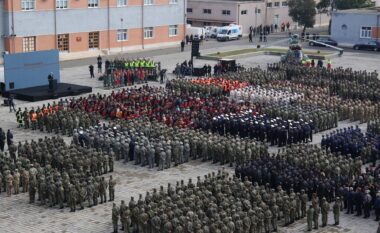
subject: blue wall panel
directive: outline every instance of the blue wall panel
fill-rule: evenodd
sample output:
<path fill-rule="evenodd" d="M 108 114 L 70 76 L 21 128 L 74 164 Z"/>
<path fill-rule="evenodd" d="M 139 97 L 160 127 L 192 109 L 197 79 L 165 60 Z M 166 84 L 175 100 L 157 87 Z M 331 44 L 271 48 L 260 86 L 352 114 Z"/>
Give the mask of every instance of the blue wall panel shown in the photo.
<path fill-rule="evenodd" d="M 49 50 L 47 51 L 41 51 L 25 53 L 10 54 L 4 55 L 4 74 L 6 89 L 8 92 L 10 89 L 9 83 L 14 83 L 14 90 L 19 89 L 38 86 L 48 85 L 48 80 L 47 78 L 51 71 L 54 75 L 54 77 L 60 83 L 60 73 L 59 54 L 58 50 Z"/>

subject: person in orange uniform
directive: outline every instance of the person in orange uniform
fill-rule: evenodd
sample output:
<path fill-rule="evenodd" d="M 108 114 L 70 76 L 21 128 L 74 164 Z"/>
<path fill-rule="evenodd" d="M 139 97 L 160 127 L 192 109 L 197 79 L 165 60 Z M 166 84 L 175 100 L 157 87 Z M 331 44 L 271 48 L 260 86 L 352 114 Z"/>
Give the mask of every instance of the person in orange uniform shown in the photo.
<path fill-rule="evenodd" d="M 37 124 L 37 114 L 34 110 L 34 109 L 33 107 L 30 113 L 31 120 L 32 126 L 32 130 L 36 130 Z"/>

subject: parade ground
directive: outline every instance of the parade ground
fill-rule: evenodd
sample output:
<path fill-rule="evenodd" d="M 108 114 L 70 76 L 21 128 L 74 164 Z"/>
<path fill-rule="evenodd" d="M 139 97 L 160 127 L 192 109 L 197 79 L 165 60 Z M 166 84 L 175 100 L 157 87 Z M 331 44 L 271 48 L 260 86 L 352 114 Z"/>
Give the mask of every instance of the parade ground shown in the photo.
<path fill-rule="evenodd" d="M 36 204 L 28 204 L 28 194 L 22 194 L 6 197 L 6 193 L 0 193 L 0 233 L 38 232 L 71 233 L 103 233 L 112 231 L 111 213 L 112 209 L 112 202 L 70 213 L 68 208 L 59 211 L 58 207 L 50 208 Z M 138 196 L 161 186 L 167 187 L 168 183 L 176 184 L 175 182 L 182 179 L 186 181 L 191 177 L 195 181 L 198 177 L 223 168 L 218 165 L 196 160 L 185 164 L 162 171 L 157 171 L 157 167 L 153 169 L 123 163 L 119 161 L 115 162 L 114 172 L 106 175 L 112 175 L 116 181 L 115 203 L 120 204 L 122 199 L 128 203 L 132 195 L 138 200 Z M 88 68 L 90 64 L 96 65 L 96 58 L 87 58 L 82 60 L 61 62 L 61 82 L 90 86 L 94 93 L 108 94 L 118 89 L 104 90 L 103 82 L 98 80 L 98 73 L 94 79 L 90 79 Z M 340 226 L 333 226 L 333 216 L 330 211 L 328 226 L 312 232 L 327 233 L 372 233 L 376 232 L 378 224 L 372 215 L 370 220 L 341 212 Z M 380 65 L 380 53 L 358 52 L 348 50 L 340 57 L 331 58 L 333 67 L 349 68 L 356 70 L 379 71 Z M 161 66 L 168 70 L 168 79 L 176 78 L 171 72 L 177 64 L 190 59 L 190 51 L 188 47 L 185 52 L 180 52 L 178 48 L 171 48 L 168 53 L 164 50 L 152 51 L 150 56 L 145 51 L 143 55 L 136 53 L 118 55 L 124 57 L 151 57 L 156 61 L 161 61 Z M 9 129 L 13 131 L 14 143 L 22 141 L 52 136 L 51 134 L 17 128 L 15 113 L 9 113 L 9 107 L 0 107 L 1 118 L 0 127 L 4 129 Z M 240 64 L 246 67 L 266 67 L 268 63 L 279 62 L 280 56 L 265 55 L 249 56 L 245 55 L 240 57 L 233 57 Z M 206 42 L 201 51 L 202 55 L 249 48 L 254 46 L 241 41 L 234 43 L 225 43 L 221 46 L 209 46 Z M 293 233 L 306 232 L 306 218 L 285 228 L 281 227 L 278 232 L 284 232 Z M 16 108 L 36 107 L 54 100 L 29 103 L 22 101 L 15 100 Z M 216 61 L 202 60 L 197 59 L 193 61 L 195 67 L 201 67 L 205 64 L 213 65 Z M 325 131 L 321 133 L 315 134 L 313 143 L 320 143 L 321 137 L 330 131 Z M 358 123 L 345 121 L 339 123 L 338 128 L 354 125 Z M 156 82 L 149 82 L 149 85 L 158 86 L 163 85 Z M 226 166 L 224 170 L 233 173 L 233 168 Z M 280 42 L 273 41 L 273 46 L 282 46 Z M 270 152 L 278 151 L 278 147 L 271 147 Z M 70 143 L 71 138 L 64 136 L 65 142 Z M 366 123 L 359 126 L 365 131 Z"/>

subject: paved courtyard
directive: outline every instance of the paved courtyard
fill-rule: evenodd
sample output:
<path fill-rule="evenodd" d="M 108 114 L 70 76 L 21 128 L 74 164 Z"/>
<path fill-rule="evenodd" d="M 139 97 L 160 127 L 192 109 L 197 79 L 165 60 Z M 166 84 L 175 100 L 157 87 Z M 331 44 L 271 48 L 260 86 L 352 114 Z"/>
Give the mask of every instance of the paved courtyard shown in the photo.
<path fill-rule="evenodd" d="M 49 208 L 42 206 L 28 204 L 28 197 L 25 193 L 7 198 L 3 192 L 0 196 L 0 233 L 47 232 L 69 232 L 73 233 L 102 232 L 111 232 L 112 228 L 111 221 L 111 213 L 112 203 L 103 204 L 92 208 L 86 208 L 75 213 L 70 213 L 68 207 L 61 211 L 57 208 Z M 129 164 L 115 163 L 115 170 L 112 174 L 117 181 L 115 202 L 119 204 L 122 199 L 128 202 L 131 196 L 137 198 L 139 193 L 143 193 L 161 185 L 167 186 L 168 182 L 174 183 L 182 179 L 187 180 L 191 177 L 194 181 L 198 175 L 203 177 L 203 175 L 221 168 L 208 162 L 192 161 L 186 164 L 160 172 L 152 169 L 143 168 Z M 376 232 L 378 223 L 372 220 L 342 214 L 340 227 L 332 226 L 332 214 L 330 214 L 329 226 L 314 232 L 335 232 L 368 233 Z M 351 67 L 356 70 L 366 69 L 370 71 L 379 69 L 380 59 L 380 54 L 357 54 L 348 52 L 342 57 L 333 59 L 333 66 Z M 61 82 L 87 85 L 93 87 L 93 92 L 110 93 L 112 90 L 104 90 L 101 82 L 96 79 L 89 79 L 88 65 L 68 67 L 61 70 Z M 14 133 L 15 142 L 32 139 L 36 140 L 41 137 L 53 136 L 45 133 L 35 132 L 16 128 L 15 113 L 9 113 L 9 108 L 4 107 L 0 109 L 0 127 L 4 129 L 11 129 Z M 190 52 L 158 55 L 153 58 L 157 61 L 161 61 L 162 67 L 167 68 L 170 73 L 177 62 L 182 62 L 190 57 Z M 266 67 L 266 64 L 279 61 L 279 56 L 257 56 L 237 59 L 238 62 L 248 67 L 257 66 Z M 302 220 L 286 228 L 281 228 L 278 232 L 306 232 L 306 220 Z M 228 46 L 226 43 L 224 47 L 207 49 L 206 53 L 239 49 L 247 45 L 238 45 Z M 16 100 L 16 107 L 23 107 L 39 106 L 50 101 L 46 101 L 30 103 Z M 207 63 L 212 65 L 214 62 L 195 60 L 195 66 L 200 66 Z M 349 122 L 340 122 L 339 127 L 343 127 L 356 124 Z M 314 143 L 320 143 L 321 134 L 316 134 L 314 138 Z M 70 142 L 70 138 L 65 137 L 66 142 Z M 278 148 L 271 148 L 272 153 Z M 365 130 L 366 125 L 359 126 Z M 226 167 L 227 170 L 233 172 L 231 168 Z M 149 85 L 160 85 L 155 82 Z"/>

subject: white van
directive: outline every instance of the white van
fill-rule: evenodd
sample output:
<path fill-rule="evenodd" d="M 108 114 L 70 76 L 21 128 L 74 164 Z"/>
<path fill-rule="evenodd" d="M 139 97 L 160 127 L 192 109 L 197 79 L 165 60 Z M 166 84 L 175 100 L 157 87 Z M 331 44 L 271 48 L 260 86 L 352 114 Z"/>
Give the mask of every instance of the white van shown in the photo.
<path fill-rule="evenodd" d="M 226 41 L 230 40 L 239 39 L 241 36 L 242 38 L 242 29 L 240 25 L 232 25 L 231 23 L 231 25 L 223 27 L 222 27 L 220 31 L 217 35 L 217 40 L 220 41 Z"/>
<path fill-rule="evenodd" d="M 200 27 L 196 27 L 188 26 L 186 28 L 186 36 L 187 34 L 190 38 L 190 36 L 193 35 L 193 38 L 196 39 L 205 38 L 205 30 L 206 32 L 205 28 Z"/>
<path fill-rule="evenodd" d="M 220 32 L 222 28 L 223 27 L 218 27 L 214 26 L 210 28 L 206 33 L 208 33 L 205 35 L 211 38 L 216 38 L 217 36 Z"/>

